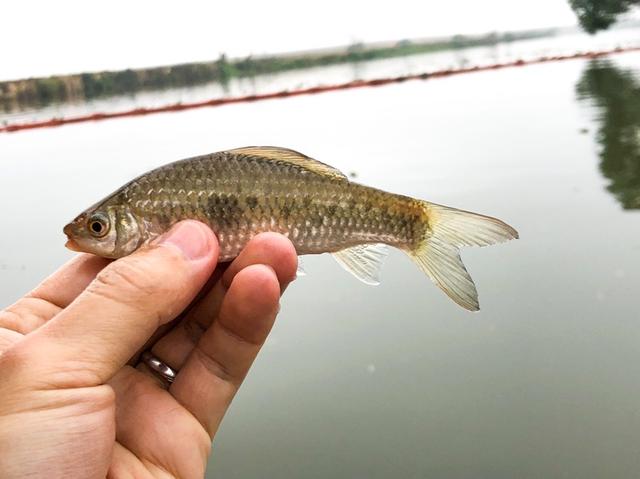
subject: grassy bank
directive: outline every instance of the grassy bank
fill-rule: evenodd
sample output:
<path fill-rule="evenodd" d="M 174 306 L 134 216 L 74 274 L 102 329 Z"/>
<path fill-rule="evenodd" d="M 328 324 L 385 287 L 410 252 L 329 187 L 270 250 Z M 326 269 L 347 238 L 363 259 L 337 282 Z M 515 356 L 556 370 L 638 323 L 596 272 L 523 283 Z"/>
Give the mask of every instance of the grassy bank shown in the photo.
<path fill-rule="evenodd" d="M 242 78 L 306 68 L 357 62 L 479 46 L 489 46 L 504 42 L 549 36 L 554 34 L 554 30 L 536 30 L 501 34 L 492 33 L 479 36 L 455 36 L 447 39 L 414 41 L 405 40 L 392 44 L 354 44 L 348 47 L 323 51 L 234 59 L 221 55 L 217 61 L 149 68 L 99 72 L 35 78 L 0 82 L 0 107 L 5 111 L 45 106 L 49 104 L 136 93 L 137 92 L 198 85 L 210 82 L 225 84 L 236 78 Z"/>

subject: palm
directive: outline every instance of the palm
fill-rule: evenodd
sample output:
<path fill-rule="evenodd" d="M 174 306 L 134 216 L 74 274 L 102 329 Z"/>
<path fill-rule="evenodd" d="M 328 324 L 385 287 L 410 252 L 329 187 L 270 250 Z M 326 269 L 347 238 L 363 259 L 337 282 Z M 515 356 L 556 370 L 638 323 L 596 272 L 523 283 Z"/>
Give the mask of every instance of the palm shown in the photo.
<path fill-rule="evenodd" d="M 101 382 L 82 368 L 77 371 L 77 358 L 71 357 L 71 363 L 52 365 L 55 374 L 47 373 L 47 389 L 41 389 L 42 378 L 35 378 L 38 386 L 24 394 L 20 404 L 4 410 L 0 401 L 0 430 L 4 422 L 21 415 L 28 404 L 47 404 L 42 412 L 36 405 L 34 423 L 21 423 L 21 435 L 40 437 L 41 448 L 29 450 L 32 462 L 37 465 L 39 453 L 56 456 L 53 465 L 50 456 L 41 460 L 60 471 L 81 467 L 85 478 L 108 469 L 108 477 L 203 477 L 212 440 L 229 405 L 271 328 L 277 312 L 279 296 L 295 275 L 296 257 L 292 244 L 279 235 L 267 234 L 254 238 L 224 273 L 218 273 L 218 280 L 205 289 L 180 320 L 143 335 L 144 349 L 151 349 L 153 354 L 180 373 L 170 388 L 140 363 L 135 367 L 123 364 Z M 86 290 L 100 290 L 93 280 L 109 262 L 86 254 L 71 262 L 27 296 L 0 314 L 0 375 L 6 375 L 0 383 L 0 400 L 3 396 L 3 387 L 11 388 L 13 379 L 24 365 L 20 351 L 47 335 L 46 325 L 55 323 L 66 309 L 78 308 L 76 298 Z M 43 438 L 42 424 L 46 424 L 53 433 Z M 84 350 L 89 355 L 100 349 L 87 345 Z M 42 344 L 56 348 L 55 342 L 47 341 Z M 85 331 L 84 337 L 90 342 L 91 333 Z M 137 354 L 128 363 L 137 364 Z M 94 358 L 87 358 L 88 370 Z M 69 324 L 78 325 L 82 317 Z M 45 360 L 48 352 L 40 351 Z M 102 357 L 107 363 L 114 358 Z"/>
<path fill-rule="evenodd" d="M 211 444 L 209 435 L 200 422 L 168 392 L 147 375 L 127 366 L 118 375 L 118 403 L 122 406 L 116 415 L 118 437 L 114 445 L 110 469 L 114 477 L 202 477 L 206 466 Z"/>

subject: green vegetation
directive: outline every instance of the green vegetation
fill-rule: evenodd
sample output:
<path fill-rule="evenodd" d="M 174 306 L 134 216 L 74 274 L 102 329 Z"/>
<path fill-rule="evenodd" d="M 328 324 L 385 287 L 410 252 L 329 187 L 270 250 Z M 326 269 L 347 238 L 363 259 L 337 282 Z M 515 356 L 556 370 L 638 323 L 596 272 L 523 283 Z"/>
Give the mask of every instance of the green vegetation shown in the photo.
<path fill-rule="evenodd" d="M 632 7 L 636 5 L 640 5 L 640 0 L 569 0 L 570 5 L 578 17 L 580 24 L 585 31 L 592 34 L 600 30 L 604 30 L 610 27 L 616 20 L 618 16 L 626 12 Z"/>
<path fill-rule="evenodd" d="M 503 42 L 548 36 L 554 34 L 554 30 L 537 30 L 523 32 L 499 34 L 495 33 L 479 36 L 467 36 L 457 35 L 449 39 L 424 41 L 403 40 L 394 44 L 368 45 L 357 43 L 342 49 L 254 58 L 250 56 L 242 59 L 229 60 L 223 53 L 215 62 L 197 63 L 134 70 L 110 71 L 0 82 L 0 106 L 6 111 L 44 106 L 53 102 L 61 102 L 136 93 L 145 90 L 156 90 L 179 87 L 187 87 L 212 82 L 218 82 L 225 86 L 233 79 L 250 77 L 292 70 L 426 53 L 443 50 L 492 45 Z"/>
<path fill-rule="evenodd" d="M 592 62 L 583 74 L 576 87 L 578 98 L 587 102 L 594 102 L 601 113 L 597 117 L 601 124 L 596 138 L 600 146 L 600 169 L 603 175 L 612 181 L 607 188 L 616 198 L 624 209 L 640 209 L 640 82 L 632 71 L 616 68 L 611 63 L 596 60 Z"/>

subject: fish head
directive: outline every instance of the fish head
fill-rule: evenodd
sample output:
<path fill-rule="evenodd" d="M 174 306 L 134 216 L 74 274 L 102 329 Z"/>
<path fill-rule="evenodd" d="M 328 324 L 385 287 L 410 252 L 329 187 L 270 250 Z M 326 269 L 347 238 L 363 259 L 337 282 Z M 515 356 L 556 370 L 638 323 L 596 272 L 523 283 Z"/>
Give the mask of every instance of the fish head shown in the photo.
<path fill-rule="evenodd" d="M 113 205 L 111 206 L 103 206 L 83 212 L 64 227 L 63 231 L 68 239 L 66 247 L 74 251 L 85 252 L 108 258 L 118 258 L 128 255 L 137 249 L 142 242 L 143 235 L 136 218 L 126 206 Z"/>

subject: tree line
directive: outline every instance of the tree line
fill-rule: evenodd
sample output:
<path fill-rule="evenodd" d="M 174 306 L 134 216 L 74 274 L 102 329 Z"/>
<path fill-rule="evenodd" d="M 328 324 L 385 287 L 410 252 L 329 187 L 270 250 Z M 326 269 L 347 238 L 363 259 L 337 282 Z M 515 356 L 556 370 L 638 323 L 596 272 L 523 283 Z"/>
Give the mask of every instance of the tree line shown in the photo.
<path fill-rule="evenodd" d="M 392 45 L 374 46 L 357 43 L 341 50 L 260 57 L 249 57 L 238 59 L 229 59 L 223 53 L 216 61 L 149 68 L 76 74 L 0 82 L 0 105 L 5 111 L 44 106 L 49 104 L 75 100 L 90 100 L 96 98 L 129 94 L 144 91 L 193 86 L 211 82 L 218 82 L 224 85 L 236 78 L 244 78 L 292 70 L 345 63 L 350 63 L 453 49 L 492 45 L 503 42 L 553 35 L 553 30 L 536 30 L 534 31 L 498 34 L 494 33 L 477 36 L 467 36 L 457 35 L 449 39 L 434 41 L 420 41 L 402 40 Z"/>

